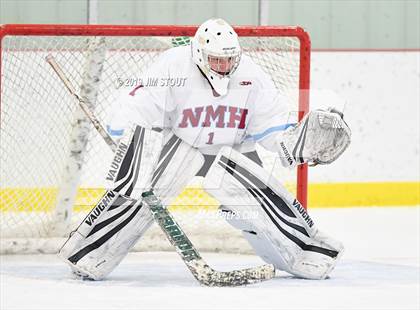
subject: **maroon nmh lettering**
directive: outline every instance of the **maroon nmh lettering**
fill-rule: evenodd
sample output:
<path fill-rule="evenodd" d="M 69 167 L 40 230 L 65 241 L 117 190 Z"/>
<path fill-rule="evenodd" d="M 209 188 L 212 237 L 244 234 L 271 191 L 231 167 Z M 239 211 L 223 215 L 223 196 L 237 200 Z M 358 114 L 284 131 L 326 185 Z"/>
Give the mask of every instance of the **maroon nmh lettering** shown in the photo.
<path fill-rule="evenodd" d="M 235 107 L 230 107 L 219 105 L 215 110 L 213 106 L 210 105 L 205 107 L 197 107 L 193 109 L 191 108 L 183 110 L 183 117 L 181 122 L 177 125 L 181 128 L 194 127 L 198 127 L 202 119 L 201 127 L 210 127 L 214 122 L 216 128 L 224 128 L 225 126 L 229 128 L 236 128 L 243 129 L 245 128 L 246 118 L 248 113 L 248 109 L 246 109 Z M 225 123 L 225 118 L 227 118 L 229 122 Z"/>

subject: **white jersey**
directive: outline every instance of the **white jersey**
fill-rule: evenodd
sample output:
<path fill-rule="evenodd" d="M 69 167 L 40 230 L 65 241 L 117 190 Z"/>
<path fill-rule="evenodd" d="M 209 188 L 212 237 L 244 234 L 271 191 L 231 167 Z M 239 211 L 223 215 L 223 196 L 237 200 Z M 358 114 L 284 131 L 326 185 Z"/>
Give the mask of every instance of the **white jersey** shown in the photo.
<path fill-rule="evenodd" d="M 267 148 L 276 151 L 275 144 L 269 137 L 274 131 L 283 129 L 287 119 L 288 113 L 284 99 L 275 87 L 270 77 L 246 55 L 242 56 L 238 69 L 232 76 L 229 83 L 227 96 L 215 96 L 210 84 L 193 61 L 191 55 L 190 46 L 182 46 L 165 51 L 142 78 L 142 84 L 130 89 L 125 89 L 115 104 L 109 126 L 111 134 L 120 132 L 131 123 L 147 127 L 162 127 L 171 128 L 176 135 L 192 146 L 198 148 L 205 154 L 217 154 L 222 145 L 229 145 L 243 152 L 254 151 L 257 139 Z"/>

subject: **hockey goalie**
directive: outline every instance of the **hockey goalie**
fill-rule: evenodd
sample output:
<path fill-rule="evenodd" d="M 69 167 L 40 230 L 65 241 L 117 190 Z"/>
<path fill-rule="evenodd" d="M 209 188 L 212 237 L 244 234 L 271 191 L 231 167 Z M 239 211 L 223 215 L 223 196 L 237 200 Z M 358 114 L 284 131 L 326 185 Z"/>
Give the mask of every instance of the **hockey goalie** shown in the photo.
<path fill-rule="evenodd" d="M 266 262 L 297 277 L 311 279 L 325 279 L 333 269 L 343 252 L 343 244 L 320 231 L 302 206 L 284 187 L 281 181 L 265 170 L 256 150 L 257 143 L 268 150 L 277 153 L 283 165 L 291 168 L 301 164 L 329 164 L 338 158 L 349 145 L 351 133 L 340 112 L 333 109 L 311 111 L 298 124 L 289 124 L 284 95 L 277 90 L 270 77 L 246 55 L 242 55 L 238 37 L 233 28 L 222 19 L 212 19 L 203 23 L 198 29 L 190 45 L 177 47 L 165 51 L 144 75 L 143 84 L 123 92 L 114 105 L 108 131 L 119 144 L 107 176 L 111 184 L 101 200 L 71 235 L 58 253 L 71 267 L 74 274 L 96 280 L 105 278 L 121 261 L 154 221 L 151 212 L 142 201 L 142 193 L 151 189 L 166 206 L 178 195 L 194 176 L 204 177 L 203 189 L 220 202 L 220 211 L 236 215 L 226 218 L 233 227 L 240 230 L 255 252 Z M 250 218 L 241 215 L 251 212 L 259 216 Z M 167 83 L 173 79 L 183 80 L 181 84 Z M 158 77 L 158 83 L 146 83 Z"/>

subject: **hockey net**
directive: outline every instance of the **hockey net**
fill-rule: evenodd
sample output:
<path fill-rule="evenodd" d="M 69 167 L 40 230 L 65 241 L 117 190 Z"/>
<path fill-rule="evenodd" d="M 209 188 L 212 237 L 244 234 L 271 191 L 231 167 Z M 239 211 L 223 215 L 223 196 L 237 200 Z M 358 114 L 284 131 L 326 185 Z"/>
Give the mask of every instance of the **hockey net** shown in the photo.
<path fill-rule="evenodd" d="M 126 87 L 135 87 L 140 81 L 141 73 L 151 65 L 162 51 L 176 46 L 188 44 L 196 29 L 192 26 L 88 26 L 66 25 L 3 25 L 0 29 L 1 88 L 0 123 L 0 253 L 11 253 L 56 252 L 70 231 L 75 228 L 104 192 L 104 179 L 113 154 L 85 117 L 45 60 L 47 55 L 52 55 L 61 66 L 82 97 L 87 98 L 96 115 L 102 123 L 106 121 L 111 103 L 115 100 L 119 89 Z M 297 121 L 308 109 L 310 42 L 306 32 L 298 27 L 237 27 L 243 52 L 248 55 L 270 75 L 277 88 L 287 96 L 292 121 Z M 217 211 L 219 203 L 201 189 L 201 179 L 197 178 L 168 207 L 199 249 L 209 251 L 249 252 L 250 248 L 238 232 L 229 226 Z M 282 169 L 276 155 L 258 148 L 259 153 L 267 169 L 280 178 L 306 207 L 307 173 L 305 166 L 293 171 Z M 140 250 L 162 250 L 171 248 L 155 224 L 134 248 Z"/>

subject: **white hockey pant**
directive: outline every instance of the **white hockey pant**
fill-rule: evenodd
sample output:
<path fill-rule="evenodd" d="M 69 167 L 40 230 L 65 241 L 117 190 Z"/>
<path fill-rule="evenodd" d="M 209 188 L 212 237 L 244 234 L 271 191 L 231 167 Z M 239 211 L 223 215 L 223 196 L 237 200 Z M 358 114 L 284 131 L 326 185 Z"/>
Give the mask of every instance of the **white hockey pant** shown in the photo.
<path fill-rule="evenodd" d="M 70 265 L 75 274 L 97 280 L 104 278 L 116 267 L 153 223 L 153 217 L 149 209 L 141 204 L 141 193 L 152 188 L 165 205 L 178 195 L 203 164 L 203 158 L 201 154 L 172 134 L 165 135 L 165 142 L 162 133 L 137 126 L 132 132 L 125 135 L 120 142 L 113 161 L 109 170 L 107 178 L 112 184 L 101 200 L 86 217 L 61 248 L 59 256 Z"/>
<path fill-rule="evenodd" d="M 343 250 L 341 243 L 321 233 L 300 203 L 270 174 L 251 160 L 229 147 L 224 147 L 218 154 L 204 181 L 204 189 L 221 203 L 221 211 L 230 212 L 234 215 L 225 217 L 231 225 L 240 230 L 259 256 L 268 263 L 274 264 L 277 269 L 285 271 L 299 277 L 311 279 L 325 279 L 334 267 Z"/>

